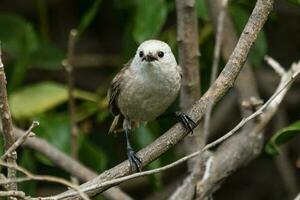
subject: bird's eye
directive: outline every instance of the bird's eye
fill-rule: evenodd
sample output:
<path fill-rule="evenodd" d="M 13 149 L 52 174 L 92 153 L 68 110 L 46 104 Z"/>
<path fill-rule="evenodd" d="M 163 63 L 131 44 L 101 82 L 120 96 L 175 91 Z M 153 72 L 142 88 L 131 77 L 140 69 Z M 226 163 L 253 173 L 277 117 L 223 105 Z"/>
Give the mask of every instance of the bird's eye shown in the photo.
<path fill-rule="evenodd" d="M 164 55 L 164 52 L 160 51 L 159 50 L 158 55 L 161 59 Z"/>
<path fill-rule="evenodd" d="M 139 52 L 139 57 L 143 57 L 144 56 L 144 52 L 142 51 Z"/>

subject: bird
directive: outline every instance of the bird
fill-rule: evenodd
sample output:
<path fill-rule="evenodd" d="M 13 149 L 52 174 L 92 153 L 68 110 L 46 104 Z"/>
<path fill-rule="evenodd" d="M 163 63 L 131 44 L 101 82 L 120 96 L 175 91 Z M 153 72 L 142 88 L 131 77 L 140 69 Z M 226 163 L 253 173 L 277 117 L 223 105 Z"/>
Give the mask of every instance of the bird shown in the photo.
<path fill-rule="evenodd" d="M 181 87 L 182 73 L 182 69 L 177 63 L 174 55 L 168 44 L 162 41 L 153 39 L 142 42 L 139 46 L 133 58 L 129 60 L 115 77 L 114 77 L 108 90 L 107 96 L 111 113 L 115 116 L 108 133 L 125 132 L 127 154 L 131 170 L 134 171 L 141 171 L 141 160 L 134 151 L 130 143 L 129 134 L 132 129 L 160 117 L 175 100 Z M 189 116 L 182 112 L 175 112 L 173 115 L 177 121 L 181 122 L 188 132 L 192 132 L 197 125 Z"/>

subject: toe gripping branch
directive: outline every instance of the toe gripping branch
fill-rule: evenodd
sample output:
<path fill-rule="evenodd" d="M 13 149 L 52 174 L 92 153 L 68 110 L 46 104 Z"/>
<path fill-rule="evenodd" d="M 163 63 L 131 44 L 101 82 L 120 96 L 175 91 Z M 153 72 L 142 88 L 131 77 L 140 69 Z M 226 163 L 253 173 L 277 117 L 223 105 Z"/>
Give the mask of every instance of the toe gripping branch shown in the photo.
<path fill-rule="evenodd" d="M 182 112 L 175 112 L 174 115 L 175 115 L 175 119 L 179 122 L 183 124 L 182 125 L 188 130 L 188 134 L 190 131 L 193 135 L 193 129 L 198 126 L 197 125 L 188 115 Z"/>
<path fill-rule="evenodd" d="M 139 171 L 140 173 L 141 169 L 141 162 L 142 164 L 141 160 L 136 154 L 132 148 L 130 143 L 129 136 L 129 130 L 127 129 L 125 130 L 126 138 L 127 150 L 127 154 L 130 165 L 131 171 L 134 172 Z"/>

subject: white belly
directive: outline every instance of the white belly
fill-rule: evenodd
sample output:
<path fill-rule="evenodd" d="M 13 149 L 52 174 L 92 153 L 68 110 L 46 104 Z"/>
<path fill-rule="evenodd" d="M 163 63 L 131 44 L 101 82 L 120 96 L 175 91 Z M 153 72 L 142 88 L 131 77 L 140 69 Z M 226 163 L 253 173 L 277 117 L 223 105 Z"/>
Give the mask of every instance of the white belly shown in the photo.
<path fill-rule="evenodd" d="M 180 89 L 180 77 L 179 73 L 175 72 L 147 74 L 143 76 L 137 76 L 127 81 L 127 82 L 120 93 L 118 97 L 118 105 L 122 114 L 129 118 L 130 120 L 140 122 L 150 121 L 155 119 L 165 111 L 175 99 Z"/>

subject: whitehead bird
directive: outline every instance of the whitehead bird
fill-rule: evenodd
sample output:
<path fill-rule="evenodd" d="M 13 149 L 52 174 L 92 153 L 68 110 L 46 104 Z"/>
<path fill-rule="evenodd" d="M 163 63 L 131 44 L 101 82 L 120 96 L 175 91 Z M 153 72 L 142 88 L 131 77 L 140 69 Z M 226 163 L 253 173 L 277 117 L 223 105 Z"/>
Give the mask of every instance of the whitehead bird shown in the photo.
<path fill-rule="evenodd" d="M 132 171 L 141 170 L 141 159 L 136 155 L 131 146 L 129 139 L 129 133 L 132 128 L 135 128 L 142 124 L 155 119 L 163 114 L 176 98 L 181 86 L 182 71 L 180 66 L 178 65 L 169 45 L 164 42 L 157 40 L 147 40 L 140 44 L 133 59 L 131 59 L 115 77 L 112 81 L 108 93 L 109 104 L 110 110 L 115 116 L 111 126 L 109 132 L 117 132 L 121 130 L 125 132 L 127 147 L 127 154 Z M 180 111 L 173 114 L 191 133 L 196 124 L 189 116 L 188 116 Z"/>

